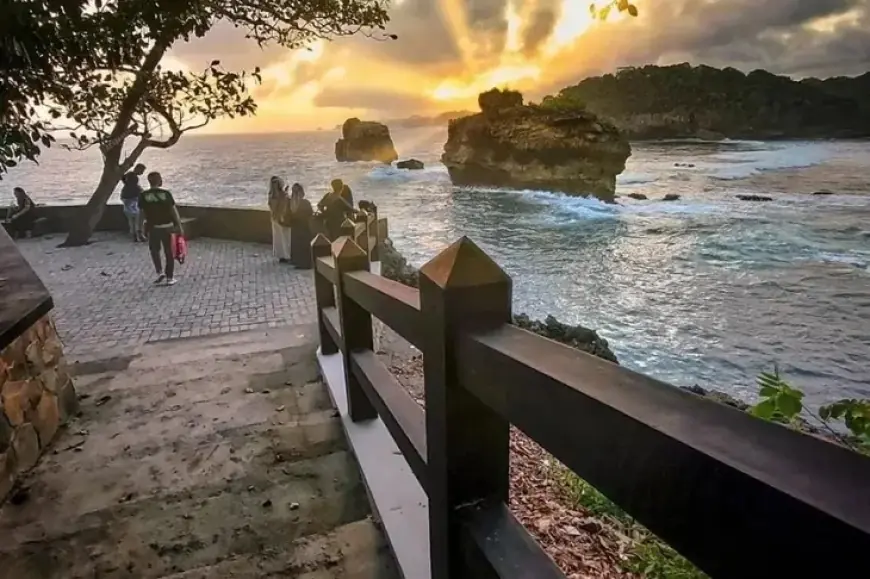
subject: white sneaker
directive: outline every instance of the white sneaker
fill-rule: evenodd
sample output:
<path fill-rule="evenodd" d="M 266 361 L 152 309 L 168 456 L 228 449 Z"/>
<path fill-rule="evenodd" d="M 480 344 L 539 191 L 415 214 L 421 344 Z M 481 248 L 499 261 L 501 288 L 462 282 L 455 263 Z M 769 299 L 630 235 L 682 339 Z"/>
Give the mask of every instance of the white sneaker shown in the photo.
<path fill-rule="evenodd" d="M 178 281 L 174 278 L 168 278 L 166 281 L 166 285 L 169 286 L 175 285 L 177 282 Z"/>

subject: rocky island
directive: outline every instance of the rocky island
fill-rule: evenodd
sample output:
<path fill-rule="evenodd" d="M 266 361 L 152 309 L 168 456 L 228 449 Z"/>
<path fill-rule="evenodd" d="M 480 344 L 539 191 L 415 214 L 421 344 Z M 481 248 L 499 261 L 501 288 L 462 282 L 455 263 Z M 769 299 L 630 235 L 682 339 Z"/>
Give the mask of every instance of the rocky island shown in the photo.
<path fill-rule="evenodd" d="M 671 66 L 626 67 L 613 74 L 588 78 L 542 101 L 542 106 L 549 107 L 587 110 L 611 121 L 631 140 L 688 138 L 717 139 L 725 138 L 768 139 L 856 138 L 870 136 L 870 107 L 865 99 L 870 85 L 870 73 L 855 78 L 807 79 L 799 81 L 758 69 L 747 74 L 733 68 L 719 69 L 703 65 L 694 67 L 685 63 Z"/>
<path fill-rule="evenodd" d="M 378 161 L 389 164 L 399 158 L 390 135 L 389 128 L 381 123 L 370 121 L 362 121 L 357 118 L 351 118 L 346 120 L 342 126 L 342 137 L 335 143 L 335 152 L 336 160 L 340 162 L 371 161 Z"/>
<path fill-rule="evenodd" d="M 457 185 L 483 185 L 516 188 L 542 189 L 584 196 L 593 194 L 605 201 L 613 202 L 616 178 L 624 169 L 631 150 L 629 143 L 612 124 L 585 110 L 564 110 L 524 104 L 522 95 L 515 91 L 493 89 L 479 96 L 480 113 L 450 121 L 442 161 L 447 168 L 453 183 Z"/>

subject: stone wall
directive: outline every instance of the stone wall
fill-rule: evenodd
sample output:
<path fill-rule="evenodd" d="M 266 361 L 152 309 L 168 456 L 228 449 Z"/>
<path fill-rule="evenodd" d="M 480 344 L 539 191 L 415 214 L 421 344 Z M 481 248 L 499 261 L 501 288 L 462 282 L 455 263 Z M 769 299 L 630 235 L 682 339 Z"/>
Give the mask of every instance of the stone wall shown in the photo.
<path fill-rule="evenodd" d="M 51 317 L 45 315 L 0 352 L 0 504 L 7 497 L 16 479 L 35 465 L 42 452 L 47 448 L 61 425 L 78 412 L 78 402 L 73 383 L 64 359 L 62 345 Z"/>

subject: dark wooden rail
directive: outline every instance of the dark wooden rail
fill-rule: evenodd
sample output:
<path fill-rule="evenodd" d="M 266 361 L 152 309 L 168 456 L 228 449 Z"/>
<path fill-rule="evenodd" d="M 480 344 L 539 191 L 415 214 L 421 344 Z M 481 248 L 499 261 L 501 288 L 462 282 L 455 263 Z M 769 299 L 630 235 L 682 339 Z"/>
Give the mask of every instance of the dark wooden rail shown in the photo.
<path fill-rule="evenodd" d="M 510 325 L 512 280 L 472 241 L 464 237 L 421 268 L 419 291 L 369 272 L 369 254 L 348 236 L 331 243 L 320 235 L 312 244 L 322 353 L 342 353 L 350 419 L 356 422 L 381 418 L 428 496 L 431 570 L 433 579 L 498 578 L 548 579 L 564 576 L 508 510 L 509 427 L 514 425 L 713 577 L 846 577 L 864 573 L 870 541 L 870 460 L 849 450 L 761 420 Z M 372 316 L 381 320 L 423 351 L 425 382 L 425 410 L 418 405 L 373 353 Z M 358 228 L 346 233 L 358 237 Z"/>

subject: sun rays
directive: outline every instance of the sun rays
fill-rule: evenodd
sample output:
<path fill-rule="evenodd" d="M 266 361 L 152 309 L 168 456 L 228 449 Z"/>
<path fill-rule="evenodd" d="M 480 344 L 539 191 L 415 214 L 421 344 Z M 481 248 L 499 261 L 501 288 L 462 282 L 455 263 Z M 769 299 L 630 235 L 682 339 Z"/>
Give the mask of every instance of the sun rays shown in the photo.
<path fill-rule="evenodd" d="M 434 35 L 437 27 L 443 27 L 444 52 L 430 51 L 437 58 L 421 65 L 419 58 L 402 58 L 403 51 L 427 50 L 425 38 L 400 35 L 394 44 L 387 43 L 375 50 L 359 39 L 331 43 L 319 41 L 304 49 L 290 51 L 263 69 L 263 84 L 252 89 L 260 107 L 259 118 L 246 120 L 246 124 L 258 130 L 279 130 L 288 126 L 300 129 L 334 125 L 351 116 L 394 118 L 416 114 L 435 114 L 451 110 L 476 110 L 478 94 L 494 87 L 517 89 L 536 98 L 548 83 L 577 74 L 601 52 L 607 51 L 611 31 L 599 35 L 594 28 L 614 23 L 623 16 L 614 9 L 605 23 L 594 19 L 589 9 L 589 0 L 501 0 L 504 4 L 472 4 L 472 0 L 435 0 L 437 20 L 430 23 Z M 410 10 L 408 1 L 397 3 L 393 0 L 395 11 Z"/>
<path fill-rule="evenodd" d="M 580 38 L 599 22 L 594 19 L 587 3 L 582 0 L 562 0 L 555 23 L 546 39 L 537 51 L 525 51 L 523 40 L 527 27 L 531 25 L 531 15 L 538 6 L 535 1 L 508 0 L 505 5 L 504 20 L 506 24 L 502 51 L 497 57 L 497 64 L 483 67 L 475 67 L 472 59 L 464 58 L 465 69 L 457 75 L 437 80 L 427 93 L 436 101 L 460 101 L 464 103 L 476 98 L 479 93 L 493 87 L 499 87 L 532 84 L 540 78 L 544 70 L 566 55 Z M 461 13 L 462 7 L 459 0 L 439 0 L 446 13 L 454 15 L 448 21 L 449 29 L 458 47 L 464 47 L 462 54 L 472 53 L 475 42 L 474 38 L 463 18 L 455 13 Z M 613 9 L 607 18 L 607 22 L 617 22 L 625 16 Z"/>

